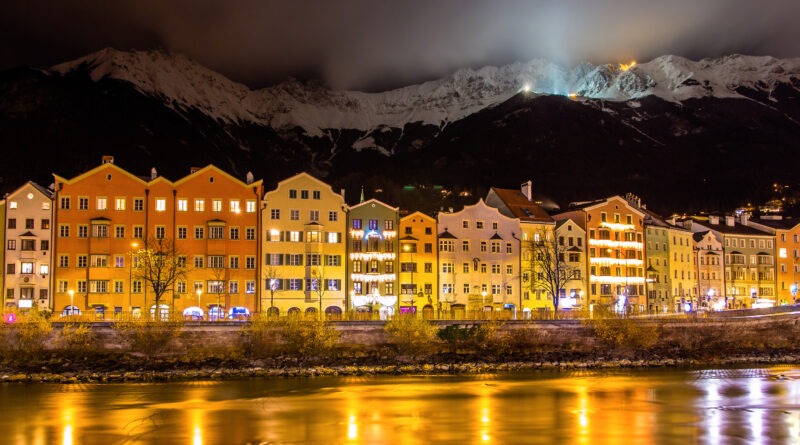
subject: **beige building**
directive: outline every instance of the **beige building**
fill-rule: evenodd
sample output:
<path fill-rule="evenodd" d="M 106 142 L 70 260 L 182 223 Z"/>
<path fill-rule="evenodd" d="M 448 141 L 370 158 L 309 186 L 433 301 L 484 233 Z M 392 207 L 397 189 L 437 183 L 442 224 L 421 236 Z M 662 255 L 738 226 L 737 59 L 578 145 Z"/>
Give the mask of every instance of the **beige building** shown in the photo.
<path fill-rule="evenodd" d="M 400 312 L 421 314 L 426 318 L 433 318 L 441 311 L 438 295 L 438 279 L 437 230 L 436 219 L 419 212 L 414 212 L 400 219 L 400 243 L 399 256 L 400 270 L 399 274 L 400 290 Z"/>
<path fill-rule="evenodd" d="M 6 214 L 4 223 L 5 231 L 4 261 L 5 265 L 3 277 L 5 292 L 4 307 L 14 310 L 47 309 L 52 307 L 51 277 L 52 201 L 52 192 L 32 182 L 28 182 L 5 197 Z"/>

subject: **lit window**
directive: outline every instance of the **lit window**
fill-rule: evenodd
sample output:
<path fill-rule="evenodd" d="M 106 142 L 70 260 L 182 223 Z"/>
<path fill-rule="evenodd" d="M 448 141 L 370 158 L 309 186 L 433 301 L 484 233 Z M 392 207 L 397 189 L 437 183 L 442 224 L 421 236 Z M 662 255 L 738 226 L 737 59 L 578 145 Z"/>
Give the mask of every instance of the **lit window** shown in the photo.
<path fill-rule="evenodd" d="M 116 198 L 115 199 L 115 210 L 122 211 L 126 210 L 126 199 L 123 197 L 118 197 Z"/>
<path fill-rule="evenodd" d="M 9 209 L 17 209 L 18 207 L 18 205 L 16 201 L 10 201 L 9 204 Z"/>
<path fill-rule="evenodd" d="M 188 200 L 186 199 L 178 199 L 177 202 L 177 210 L 181 212 L 189 211 L 188 210 Z"/>
<path fill-rule="evenodd" d="M 231 200 L 230 203 L 230 211 L 233 213 L 240 213 L 240 201 L 238 200 Z"/>
<path fill-rule="evenodd" d="M 247 200 L 246 203 L 246 212 L 249 213 L 254 213 L 256 210 L 256 201 L 254 200 Z"/>
<path fill-rule="evenodd" d="M 222 210 L 223 204 L 221 199 L 213 199 L 212 202 L 212 211 L 217 212 L 221 212 Z"/>
<path fill-rule="evenodd" d="M 200 212 L 204 211 L 204 207 L 205 201 L 202 199 L 195 199 L 194 202 L 194 210 L 198 212 Z"/>
<path fill-rule="evenodd" d="M 157 198 L 156 201 L 156 211 L 165 211 L 166 209 L 166 199 L 164 198 Z"/>
<path fill-rule="evenodd" d="M 103 197 L 98 197 L 97 200 L 97 210 L 106 210 L 107 208 L 107 198 Z"/>

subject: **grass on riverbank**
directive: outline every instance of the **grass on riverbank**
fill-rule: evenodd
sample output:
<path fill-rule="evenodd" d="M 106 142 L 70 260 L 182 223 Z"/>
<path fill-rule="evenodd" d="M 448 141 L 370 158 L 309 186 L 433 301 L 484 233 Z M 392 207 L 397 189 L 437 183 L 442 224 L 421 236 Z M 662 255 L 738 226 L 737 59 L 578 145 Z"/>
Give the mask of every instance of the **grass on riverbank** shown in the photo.
<path fill-rule="evenodd" d="M 332 323 L 300 318 L 256 318 L 235 328 L 214 331 L 192 330 L 182 321 L 122 321 L 103 331 L 96 329 L 92 323 L 81 319 L 54 324 L 40 314 L 31 313 L 12 323 L 0 324 L 0 369 L 5 372 L 52 370 L 158 370 L 261 366 L 271 368 L 314 366 L 417 364 L 533 362 L 594 362 L 606 360 L 650 360 L 657 359 L 706 360 L 747 355 L 768 356 L 800 354 L 800 327 L 796 319 L 762 322 L 745 322 L 729 320 L 682 319 L 678 323 L 617 317 L 610 314 L 585 321 L 571 329 L 545 329 L 536 323 L 508 324 L 498 321 L 460 323 L 440 328 L 418 317 L 398 317 L 369 331 L 370 342 L 345 340 Z"/>

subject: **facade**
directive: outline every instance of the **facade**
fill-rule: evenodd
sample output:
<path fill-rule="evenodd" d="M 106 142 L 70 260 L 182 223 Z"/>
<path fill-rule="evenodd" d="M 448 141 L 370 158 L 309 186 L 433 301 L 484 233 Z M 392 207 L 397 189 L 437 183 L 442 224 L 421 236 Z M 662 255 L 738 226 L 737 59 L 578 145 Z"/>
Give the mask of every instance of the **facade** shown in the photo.
<path fill-rule="evenodd" d="M 776 305 L 791 304 L 798 300 L 798 278 L 800 270 L 800 222 L 796 219 L 776 217 L 771 218 L 749 219 L 749 225 L 775 235 L 776 271 Z"/>
<path fill-rule="evenodd" d="M 399 312 L 398 286 L 399 244 L 398 240 L 399 210 L 372 198 L 351 207 L 348 216 L 348 239 L 350 248 L 348 262 L 348 296 L 347 311 L 353 310 L 365 316 L 369 313 L 378 313 L 383 320 Z"/>
<path fill-rule="evenodd" d="M 618 195 L 603 200 L 573 205 L 571 209 L 554 217 L 557 219 L 570 218 L 578 222 L 586 229 L 589 254 L 589 298 L 590 310 L 595 304 L 620 312 L 644 312 L 647 304 L 644 292 L 645 279 L 644 256 L 644 213 L 637 207 Z"/>
<path fill-rule="evenodd" d="M 267 192 L 264 198 L 263 221 L 263 241 L 262 308 L 271 308 L 271 313 L 280 315 L 299 314 L 315 315 L 323 312 L 330 318 L 340 318 L 345 308 L 347 276 L 346 272 L 347 252 L 347 206 L 342 195 L 333 191 L 329 185 L 306 173 L 300 173 L 278 183 L 276 189 Z"/>
<path fill-rule="evenodd" d="M 696 310 L 698 306 L 696 283 L 696 256 L 694 250 L 692 232 L 682 228 L 670 225 L 668 229 L 670 259 L 669 264 L 669 274 L 673 300 L 672 305 L 675 312 L 690 311 Z"/>
<path fill-rule="evenodd" d="M 560 297 L 560 309 L 588 309 L 587 298 L 589 294 L 588 277 L 588 258 L 586 244 L 586 232 L 577 222 L 568 218 L 559 220 L 556 224 L 556 237 L 560 249 L 559 254 L 563 254 L 569 268 L 578 271 L 567 283 Z"/>
<path fill-rule="evenodd" d="M 69 180 L 55 174 L 54 251 L 55 311 L 89 312 L 99 319 L 120 318 L 127 315 L 137 317 L 148 310 L 154 317 L 157 312 L 161 317 L 180 313 L 188 307 L 202 307 L 202 317 L 210 316 L 205 310 L 214 309 L 214 318 L 224 318 L 223 308 L 244 307 L 250 312 L 258 309 L 258 234 L 261 182 L 242 182 L 213 166 L 192 170 L 190 174 L 174 183 L 152 172 L 149 179 L 138 177 L 115 165 L 112 157 L 104 157 L 102 165 Z M 173 255 L 185 265 L 186 274 L 164 290 L 156 306 L 154 284 L 143 279 L 133 261 L 144 251 L 152 251 L 156 245 L 168 246 Z"/>
<path fill-rule="evenodd" d="M 10 309 L 29 310 L 34 307 L 42 310 L 49 309 L 51 305 L 52 200 L 51 191 L 32 182 L 28 182 L 5 197 L 5 206 L 6 212 L 3 225 L 5 232 L 4 261 L 5 265 L 3 279 L 5 293 L 4 306 Z"/>
<path fill-rule="evenodd" d="M 459 212 L 440 212 L 438 216 L 439 240 L 439 278 L 441 297 L 453 316 L 460 317 L 467 315 L 475 316 L 482 313 L 487 318 L 491 312 L 507 311 L 502 316 L 515 317 L 520 307 L 524 307 L 520 290 L 520 224 L 518 219 L 505 216 L 497 209 L 480 200 L 477 204 L 466 206 Z"/>
<path fill-rule="evenodd" d="M 554 310 L 553 297 L 538 277 L 542 275 L 542 264 L 536 261 L 533 243 L 546 239 L 553 240 L 556 235 L 555 231 L 556 223 L 544 209 L 533 200 L 532 181 L 527 181 L 521 185 L 520 190 L 510 189 L 491 188 L 487 195 L 486 204 L 497 209 L 504 216 L 518 219 L 520 224 L 521 238 L 521 259 L 519 275 L 521 279 L 522 310 L 537 312 L 544 311 L 550 311 Z"/>
<path fill-rule="evenodd" d="M 437 225 L 435 219 L 420 212 L 415 212 L 400 219 L 399 259 L 400 267 L 399 277 L 400 283 L 400 313 L 409 313 L 422 314 L 425 318 L 433 318 L 441 309 L 439 304 L 438 291 Z"/>
<path fill-rule="evenodd" d="M 654 217 L 648 213 L 645 219 L 645 239 L 646 277 L 647 313 L 665 313 L 673 310 L 673 301 L 671 297 L 669 234 L 669 225 L 664 221 Z"/>
<path fill-rule="evenodd" d="M 710 230 L 723 243 L 725 275 L 725 294 L 730 308 L 737 309 L 759 307 L 774 304 L 776 295 L 775 291 L 776 283 L 774 252 L 774 236 L 769 233 L 748 225 L 748 219 L 745 215 L 738 223 L 734 216 L 725 216 L 722 222 L 718 216 L 712 215 L 707 217 L 693 216 L 687 223 L 693 232 L 702 232 Z"/>
<path fill-rule="evenodd" d="M 730 309 L 732 305 L 727 301 L 724 284 L 725 269 L 723 245 L 711 231 L 697 232 L 693 234 L 696 263 L 697 294 L 700 300 L 699 308 L 706 308 L 714 310 Z"/>
<path fill-rule="evenodd" d="M 145 231 L 148 239 L 161 237 L 161 230 L 174 240 L 178 254 L 183 256 L 188 268 L 185 278 L 178 281 L 172 293 L 174 300 L 168 303 L 180 312 L 190 307 L 199 307 L 212 319 L 223 318 L 233 310 L 236 314 L 260 311 L 261 295 L 258 284 L 260 280 L 260 246 L 258 235 L 261 225 L 261 198 L 263 194 L 261 181 L 254 181 L 250 175 L 244 182 L 211 165 L 201 168 L 192 168 L 188 175 L 172 183 L 162 178 L 151 179 L 147 205 L 149 220 Z"/>

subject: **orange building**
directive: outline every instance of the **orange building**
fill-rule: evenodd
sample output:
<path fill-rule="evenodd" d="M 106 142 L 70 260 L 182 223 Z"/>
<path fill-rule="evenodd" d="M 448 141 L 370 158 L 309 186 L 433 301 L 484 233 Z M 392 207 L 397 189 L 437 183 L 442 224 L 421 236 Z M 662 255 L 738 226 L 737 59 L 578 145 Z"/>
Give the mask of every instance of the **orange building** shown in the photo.
<path fill-rule="evenodd" d="M 261 181 L 245 183 L 213 166 L 193 170 L 190 174 L 174 183 L 151 172 L 150 178 L 140 178 L 115 165 L 112 157 L 104 157 L 100 166 L 71 179 L 56 176 L 53 253 L 55 290 L 54 310 L 62 313 L 72 306 L 72 311 L 90 312 L 100 319 L 118 318 L 125 314 L 139 315 L 145 307 L 155 313 L 153 288 L 137 278 L 132 262 L 135 253 L 153 240 L 164 239 L 173 243 L 176 255 L 186 262 L 187 272 L 162 295 L 159 311 L 162 315 L 181 312 L 185 307 L 198 306 L 202 308 L 243 306 L 250 311 L 257 310 L 258 241 L 260 197 L 262 193 Z"/>
<path fill-rule="evenodd" d="M 644 228 L 643 223 L 644 213 L 619 195 L 602 200 L 574 205 L 567 211 L 553 218 L 559 220 L 569 217 L 586 229 L 589 252 L 589 304 L 605 306 L 617 311 L 644 312 L 646 300 L 644 292 Z"/>

